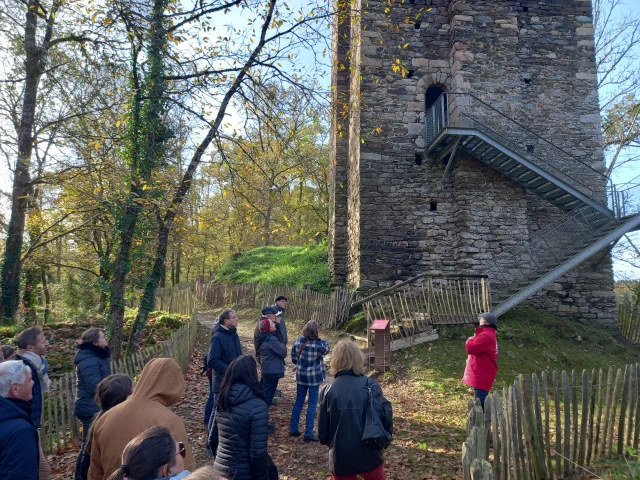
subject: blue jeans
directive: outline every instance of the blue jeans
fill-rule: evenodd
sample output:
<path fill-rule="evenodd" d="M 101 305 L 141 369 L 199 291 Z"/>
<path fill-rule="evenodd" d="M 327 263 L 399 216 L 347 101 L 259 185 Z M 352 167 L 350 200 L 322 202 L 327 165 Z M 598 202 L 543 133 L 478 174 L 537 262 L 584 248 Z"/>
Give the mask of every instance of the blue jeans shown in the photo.
<path fill-rule="evenodd" d="M 489 393 L 489 391 L 485 391 L 477 388 L 474 388 L 474 396 L 480 400 L 482 408 L 484 409 L 484 406 L 485 400 Z"/>
<path fill-rule="evenodd" d="M 270 407 L 273 401 L 274 396 L 278 385 L 279 379 L 277 375 L 263 374 L 261 381 L 264 389 L 265 400 L 268 406 Z"/>
<path fill-rule="evenodd" d="M 307 437 L 312 437 L 314 434 L 314 426 L 318 400 L 319 385 L 313 386 L 309 386 L 297 384 L 297 390 L 296 399 L 292 411 L 289 430 L 294 433 L 299 432 L 299 422 L 304 402 L 308 391 L 308 403 L 306 415 L 306 422 L 304 436 Z"/>

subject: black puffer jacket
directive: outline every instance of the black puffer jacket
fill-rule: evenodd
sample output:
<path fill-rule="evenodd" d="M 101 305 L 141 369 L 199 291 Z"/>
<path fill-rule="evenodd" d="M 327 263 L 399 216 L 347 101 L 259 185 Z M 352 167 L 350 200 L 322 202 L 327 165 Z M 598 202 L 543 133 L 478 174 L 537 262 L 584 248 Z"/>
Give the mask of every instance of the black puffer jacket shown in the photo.
<path fill-rule="evenodd" d="M 268 479 L 267 453 L 268 433 L 268 408 L 265 401 L 258 397 L 246 384 L 233 384 L 230 389 L 230 406 L 228 411 L 222 411 L 216 410 L 208 441 L 215 458 L 214 469 L 216 473 L 235 480 L 263 480 Z"/>
<path fill-rule="evenodd" d="M 81 417 L 92 417 L 100 410 L 94 400 L 96 389 L 100 381 L 111 374 L 110 363 L 110 352 L 109 347 L 103 348 L 97 346 L 90 343 L 81 343 L 73 361 L 76 366 L 77 382 L 77 390 L 74 411 L 74 415 Z"/>
<path fill-rule="evenodd" d="M 353 475 L 374 470 L 383 463 L 383 449 L 375 450 L 361 443 L 368 402 L 368 392 L 367 385 L 372 388 L 373 397 L 382 405 L 382 412 L 379 412 L 383 425 L 388 432 L 392 433 L 392 407 L 390 402 L 384 398 L 383 394 L 378 382 L 362 375 L 356 375 L 351 370 L 338 373 L 333 381 L 322 388 L 320 395 L 320 400 L 318 422 L 318 428 L 320 443 L 329 447 L 329 472 L 338 475 Z"/>
<path fill-rule="evenodd" d="M 237 332 L 237 328 L 227 328 L 219 323 L 214 328 L 214 332 L 210 344 L 210 348 L 207 357 L 207 366 L 212 369 L 212 391 L 217 394 L 220 390 L 220 384 L 229 364 L 236 358 L 242 355 L 242 349 Z"/>

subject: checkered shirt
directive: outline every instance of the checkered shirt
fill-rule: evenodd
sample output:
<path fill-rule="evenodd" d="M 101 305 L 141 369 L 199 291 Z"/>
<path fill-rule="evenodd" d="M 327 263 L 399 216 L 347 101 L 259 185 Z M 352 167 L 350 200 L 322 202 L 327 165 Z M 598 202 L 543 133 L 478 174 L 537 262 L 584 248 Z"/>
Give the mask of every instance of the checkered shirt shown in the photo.
<path fill-rule="evenodd" d="M 297 365 L 296 374 L 297 384 L 309 386 L 317 386 L 324 382 L 326 378 L 326 372 L 323 358 L 329 351 L 329 344 L 324 340 L 320 339 L 307 342 L 307 337 L 300 336 L 293 345 L 291 353 L 291 357 L 292 363 Z"/>

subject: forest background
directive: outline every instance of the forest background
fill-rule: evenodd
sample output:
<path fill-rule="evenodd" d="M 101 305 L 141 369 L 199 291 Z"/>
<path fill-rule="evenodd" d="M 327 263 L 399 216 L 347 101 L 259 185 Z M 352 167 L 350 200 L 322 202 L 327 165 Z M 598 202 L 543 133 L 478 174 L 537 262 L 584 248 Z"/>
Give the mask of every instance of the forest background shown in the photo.
<path fill-rule="evenodd" d="M 296 246 L 326 258 L 326 238 L 330 217 L 329 138 L 332 4 L 314 0 L 9 0 L 0 5 L 0 236 L 1 279 L 0 318 L 4 324 L 49 322 L 98 315 L 105 317 L 116 355 L 139 344 L 157 288 L 194 280 L 197 275 L 212 278 L 228 259 L 260 246 Z M 636 121 L 640 111 L 640 5 L 618 0 L 594 0 L 597 60 L 608 173 L 624 183 L 634 183 L 640 127 Z M 616 246 L 617 270 L 626 278 L 635 275 L 640 256 L 632 237 Z M 122 338 L 125 304 L 136 294 L 140 305 L 129 339 Z M 385 0 L 389 12 L 399 0 Z"/>

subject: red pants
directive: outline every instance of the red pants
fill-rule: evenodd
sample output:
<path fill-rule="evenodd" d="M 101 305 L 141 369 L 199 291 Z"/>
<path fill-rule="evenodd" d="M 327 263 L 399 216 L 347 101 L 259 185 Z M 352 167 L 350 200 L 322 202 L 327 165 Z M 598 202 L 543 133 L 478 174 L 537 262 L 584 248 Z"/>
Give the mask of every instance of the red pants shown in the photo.
<path fill-rule="evenodd" d="M 364 480 L 385 480 L 384 465 L 382 464 L 374 470 L 368 472 L 351 475 L 340 475 L 332 474 L 333 480 L 356 480 L 358 475 Z"/>

